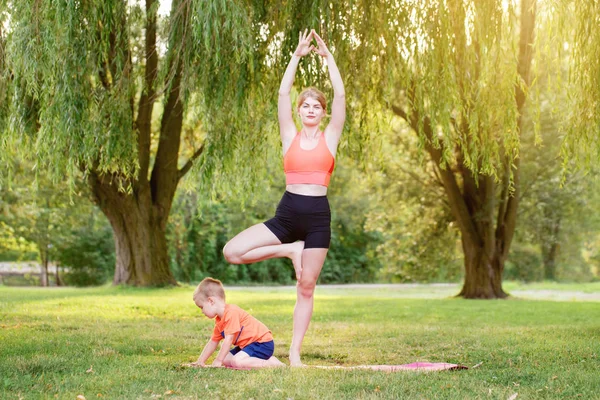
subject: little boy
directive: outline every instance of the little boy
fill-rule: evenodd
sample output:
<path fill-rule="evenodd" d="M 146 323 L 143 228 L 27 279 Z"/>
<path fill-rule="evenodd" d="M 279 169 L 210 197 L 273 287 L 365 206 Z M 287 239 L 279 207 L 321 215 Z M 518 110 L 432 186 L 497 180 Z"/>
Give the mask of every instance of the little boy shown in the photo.
<path fill-rule="evenodd" d="M 206 367 L 205 363 L 217 348 L 219 341 L 223 340 L 220 350 L 212 364 L 215 367 L 249 368 L 282 367 L 283 363 L 273 356 L 274 350 L 273 337 L 270 330 L 262 323 L 237 306 L 225 303 L 225 295 L 222 283 L 218 280 L 211 278 L 205 278 L 198 286 L 194 292 L 193 297 L 194 302 L 208 318 L 215 318 L 215 327 L 210 341 L 207 343 L 197 361 L 188 365 L 198 367 Z M 232 345 L 236 346 L 230 351 Z"/>

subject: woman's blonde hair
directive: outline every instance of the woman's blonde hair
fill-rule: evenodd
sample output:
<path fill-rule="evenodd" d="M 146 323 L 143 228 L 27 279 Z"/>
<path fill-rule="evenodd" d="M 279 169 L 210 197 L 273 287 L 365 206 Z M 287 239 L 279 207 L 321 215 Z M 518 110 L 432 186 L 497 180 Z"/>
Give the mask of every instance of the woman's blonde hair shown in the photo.
<path fill-rule="evenodd" d="M 209 297 L 216 297 L 221 299 L 225 302 L 225 294 L 223 286 L 221 281 L 208 277 L 201 281 L 195 290 L 193 294 L 193 299 L 195 303 L 199 302 L 196 300 L 203 300 Z"/>
<path fill-rule="evenodd" d="M 311 98 L 317 100 L 321 105 L 324 111 L 328 110 L 327 109 L 327 104 L 325 96 L 320 90 L 314 87 L 308 87 L 302 91 L 298 97 L 297 103 L 297 107 L 300 108 L 301 106 L 307 98 Z"/>

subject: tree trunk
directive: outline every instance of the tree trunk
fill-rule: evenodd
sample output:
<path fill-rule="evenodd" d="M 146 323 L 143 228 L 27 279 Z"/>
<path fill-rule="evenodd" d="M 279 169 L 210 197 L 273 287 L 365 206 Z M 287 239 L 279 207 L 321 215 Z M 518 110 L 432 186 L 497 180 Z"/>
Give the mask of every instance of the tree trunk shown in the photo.
<path fill-rule="evenodd" d="M 48 272 L 48 257 L 47 244 L 45 250 L 41 245 L 40 248 L 41 268 L 40 281 L 40 285 L 43 287 L 48 287 L 49 285 Z"/>
<path fill-rule="evenodd" d="M 552 281 L 556 280 L 556 256 L 558 252 L 558 243 L 551 243 L 549 246 L 545 244 L 542 246 L 542 250 L 544 270 L 544 279 Z"/>
<path fill-rule="evenodd" d="M 544 269 L 544 279 L 553 281 L 556 280 L 556 259 L 558 252 L 559 248 L 558 237 L 560 225 L 560 219 L 556 220 L 558 221 L 553 221 L 554 223 L 553 227 L 549 230 L 551 231 L 549 235 L 547 235 L 541 246 L 543 263 Z"/>
<path fill-rule="evenodd" d="M 60 279 L 59 270 L 59 264 L 57 263 L 55 267 L 55 274 L 56 286 L 63 286 L 62 280 Z"/>
<path fill-rule="evenodd" d="M 463 231 L 468 226 L 468 231 L 461 232 L 461 239 L 463 248 L 465 272 L 465 278 L 462 289 L 458 296 L 470 299 L 492 299 L 505 298 L 509 295 L 502 289 L 502 276 L 504 268 L 505 256 L 502 244 L 507 242 L 507 237 L 512 235 L 512 230 L 502 229 L 502 232 L 498 232 L 498 226 L 505 226 L 505 217 L 497 218 L 497 227 L 494 223 L 494 216 L 495 212 L 502 213 L 502 207 L 496 210 L 496 201 L 496 184 L 493 177 L 485 176 L 474 177 L 472 171 L 465 167 L 461 157 L 458 157 L 458 166 L 462 177 L 463 185 L 461 199 L 467 212 L 459 212 L 460 205 L 451 205 L 456 219 L 462 221 L 459 225 Z M 453 190 L 455 185 L 444 185 L 447 192 Z M 454 194 L 450 199 L 459 199 L 458 194 Z"/>
<path fill-rule="evenodd" d="M 478 246 L 468 243 L 467 244 L 463 238 L 462 242 L 464 254 L 465 274 L 465 280 L 461 291 L 458 296 L 471 299 L 491 299 L 506 298 L 508 295 L 504 291 L 502 287 L 502 275 L 504 267 L 504 261 L 500 259 L 496 254 L 488 255 L 484 249 Z"/>
<path fill-rule="evenodd" d="M 169 267 L 166 236 L 166 224 L 171 202 L 164 206 L 153 204 L 149 187 L 138 183 L 137 189 L 130 193 L 126 193 L 118 190 L 117 185 L 111 184 L 106 176 L 101 177 L 95 174 L 90 174 L 90 184 L 96 200 L 100 208 L 107 217 L 112 226 L 115 240 L 116 264 L 113 284 L 124 284 L 138 286 L 154 286 L 177 285 Z M 174 189 L 170 196 L 171 200 L 174 194 Z"/>
<path fill-rule="evenodd" d="M 148 210 L 142 209 L 133 205 L 106 212 L 118 216 L 110 219 L 115 234 L 116 266 L 113 284 L 127 284 L 143 286 L 153 286 L 176 285 L 176 282 L 169 268 L 166 238 L 165 233 L 149 214 Z"/>

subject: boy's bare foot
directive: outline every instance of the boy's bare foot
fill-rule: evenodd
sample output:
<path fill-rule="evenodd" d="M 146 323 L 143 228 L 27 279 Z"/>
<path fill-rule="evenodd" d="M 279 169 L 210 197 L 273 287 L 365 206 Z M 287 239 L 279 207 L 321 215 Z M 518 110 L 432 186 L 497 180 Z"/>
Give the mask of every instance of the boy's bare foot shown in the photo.
<path fill-rule="evenodd" d="M 293 244 L 293 248 L 292 253 L 290 258 L 291 258 L 294 268 L 297 280 L 299 281 L 302 273 L 302 254 L 304 247 L 304 241 L 298 241 Z"/>
<path fill-rule="evenodd" d="M 285 364 L 275 357 L 273 356 L 267 360 L 266 365 L 269 367 L 285 367 Z"/>

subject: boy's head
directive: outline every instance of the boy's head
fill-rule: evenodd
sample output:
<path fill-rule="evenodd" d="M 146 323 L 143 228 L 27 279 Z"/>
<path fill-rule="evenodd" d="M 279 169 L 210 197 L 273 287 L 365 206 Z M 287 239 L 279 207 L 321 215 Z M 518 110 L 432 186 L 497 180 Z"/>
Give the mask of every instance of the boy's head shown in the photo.
<path fill-rule="evenodd" d="M 193 296 L 194 303 L 200 308 L 207 317 L 212 318 L 217 314 L 220 305 L 225 305 L 225 293 L 221 281 L 209 277 L 202 280 L 195 290 Z"/>

